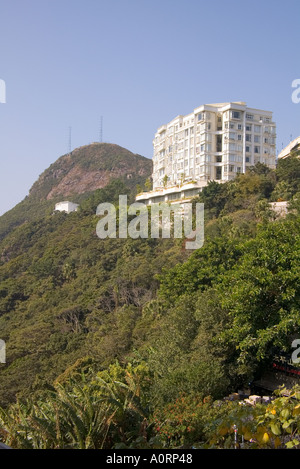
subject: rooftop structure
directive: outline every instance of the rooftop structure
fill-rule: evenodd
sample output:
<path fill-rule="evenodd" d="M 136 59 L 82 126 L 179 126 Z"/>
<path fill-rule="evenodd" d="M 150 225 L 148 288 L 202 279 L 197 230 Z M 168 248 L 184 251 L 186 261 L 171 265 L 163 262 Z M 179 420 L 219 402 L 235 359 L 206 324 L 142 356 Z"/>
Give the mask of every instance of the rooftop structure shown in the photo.
<path fill-rule="evenodd" d="M 278 158 L 279 159 L 288 157 L 292 151 L 300 151 L 300 136 L 289 143 L 291 144 L 288 145 L 279 153 Z"/>
<path fill-rule="evenodd" d="M 63 201 L 58 203 L 55 205 L 55 211 L 59 211 L 69 213 L 76 211 L 79 205 L 72 202 L 67 201 Z"/>

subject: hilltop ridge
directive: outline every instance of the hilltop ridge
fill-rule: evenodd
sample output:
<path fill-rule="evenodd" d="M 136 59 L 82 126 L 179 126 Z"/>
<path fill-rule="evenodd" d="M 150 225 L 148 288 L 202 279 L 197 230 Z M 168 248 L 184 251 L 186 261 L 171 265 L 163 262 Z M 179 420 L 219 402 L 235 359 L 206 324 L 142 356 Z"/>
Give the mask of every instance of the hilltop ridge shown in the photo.
<path fill-rule="evenodd" d="M 14 228 L 26 222 L 30 222 L 46 215 L 52 213 L 55 203 L 66 198 L 72 201 L 79 203 L 86 197 L 96 190 L 106 187 L 111 180 L 119 180 L 126 184 L 130 189 L 134 189 L 138 184 L 143 184 L 152 173 L 152 160 L 132 152 L 116 144 L 106 143 L 93 143 L 75 149 L 69 154 L 62 155 L 44 171 L 33 184 L 24 200 L 0 217 L 0 240 L 4 237 Z"/>
<path fill-rule="evenodd" d="M 93 191 L 105 187 L 112 178 L 121 178 L 136 181 L 141 177 L 146 178 L 151 174 L 152 168 L 152 161 L 140 155 L 133 153 L 119 145 L 106 143 L 93 143 L 75 149 L 70 154 L 66 154 L 62 156 L 52 164 L 39 176 L 38 180 L 34 183 L 29 192 L 30 196 L 40 197 L 47 200 L 50 200 L 58 196 L 67 197 Z"/>

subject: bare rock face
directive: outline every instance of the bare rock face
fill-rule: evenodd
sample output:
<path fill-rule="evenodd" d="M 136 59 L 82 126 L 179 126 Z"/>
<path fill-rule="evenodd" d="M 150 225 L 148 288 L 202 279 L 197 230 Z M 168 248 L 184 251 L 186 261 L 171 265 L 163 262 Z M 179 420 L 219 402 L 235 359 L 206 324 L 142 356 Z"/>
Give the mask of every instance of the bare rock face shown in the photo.
<path fill-rule="evenodd" d="M 34 195 L 43 199 L 49 200 L 58 196 L 66 197 L 91 191 L 105 187 L 112 178 L 126 178 L 127 180 L 134 179 L 138 176 L 149 177 L 152 172 L 152 161 L 140 155 L 134 154 L 128 150 L 115 144 L 99 143 L 90 144 L 76 149 L 70 154 L 61 157 L 40 175 L 39 179 L 35 182 L 30 191 L 30 195 Z"/>
<path fill-rule="evenodd" d="M 61 179 L 57 186 L 53 187 L 53 189 L 48 193 L 47 198 L 48 200 L 53 198 L 61 194 L 67 196 L 78 193 L 82 193 L 104 187 L 109 181 L 110 177 L 116 177 L 118 175 L 110 173 L 111 175 L 106 171 L 101 170 L 95 171 L 87 171 L 82 168 L 75 166 Z"/>

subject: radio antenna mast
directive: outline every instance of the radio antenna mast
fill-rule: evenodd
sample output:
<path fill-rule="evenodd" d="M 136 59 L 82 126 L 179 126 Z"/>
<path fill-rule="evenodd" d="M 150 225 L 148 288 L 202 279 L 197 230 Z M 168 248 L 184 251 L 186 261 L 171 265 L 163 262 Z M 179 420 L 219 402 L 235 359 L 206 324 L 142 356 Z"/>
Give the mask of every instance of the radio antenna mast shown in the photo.
<path fill-rule="evenodd" d="M 68 152 L 69 156 L 71 155 L 72 147 L 72 127 L 69 127 L 69 141 Z"/>
<path fill-rule="evenodd" d="M 103 141 L 103 116 L 101 116 L 100 121 L 99 139 L 99 142 L 102 143 Z"/>

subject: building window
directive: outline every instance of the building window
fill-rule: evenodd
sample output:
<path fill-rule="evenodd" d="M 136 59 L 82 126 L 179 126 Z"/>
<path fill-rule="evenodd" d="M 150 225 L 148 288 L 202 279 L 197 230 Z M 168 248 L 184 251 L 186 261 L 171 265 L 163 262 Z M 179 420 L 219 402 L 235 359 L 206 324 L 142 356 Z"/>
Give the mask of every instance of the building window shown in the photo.
<path fill-rule="evenodd" d="M 240 124 L 238 124 L 238 130 L 242 130 L 242 125 Z"/>
<path fill-rule="evenodd" d="M 222 169 L 221 167 L 217 167 L 216 170 L 216 179 L 218 180 L 222 179 Z"/>
<path fill-rule="evenodd" d="M 255 146 L 254 149 L 254 153 L 259 154 L 260 154 L 260 146 Z"/>
<path fill-rule="evenodd" d="M 246 134 L 246 140 L 247 142 L 251 142 L 251 134 Z"/>
<path fill-rule="evenodd" d="M 252 128 L 252 126 L 250 125 L 246 125 L 246 131 L 251 132 Z"/>
<path fill-rule="evenodd" d="M 254 142 L 256 143 L 260 143 L 260 136 L 259 135 L 255 135 L 254 138 Z"/>
<path fill-rule="evenodd" d="M 241 162 L 242 160 L 241 156 L 237 155 L 229 154 L 229 162 Z"/>
<path fill-rule="evenodd" d="M 254 116 L 251 114 L 246 113 L 246 119 L 249 120 L 253 120 Z"/>
<path fill-rule="evenodd" d="M 231 117 L 235 119 L 240 119 L 240 112 L 236 111 L 232 111 L 231 113 Z"/>

